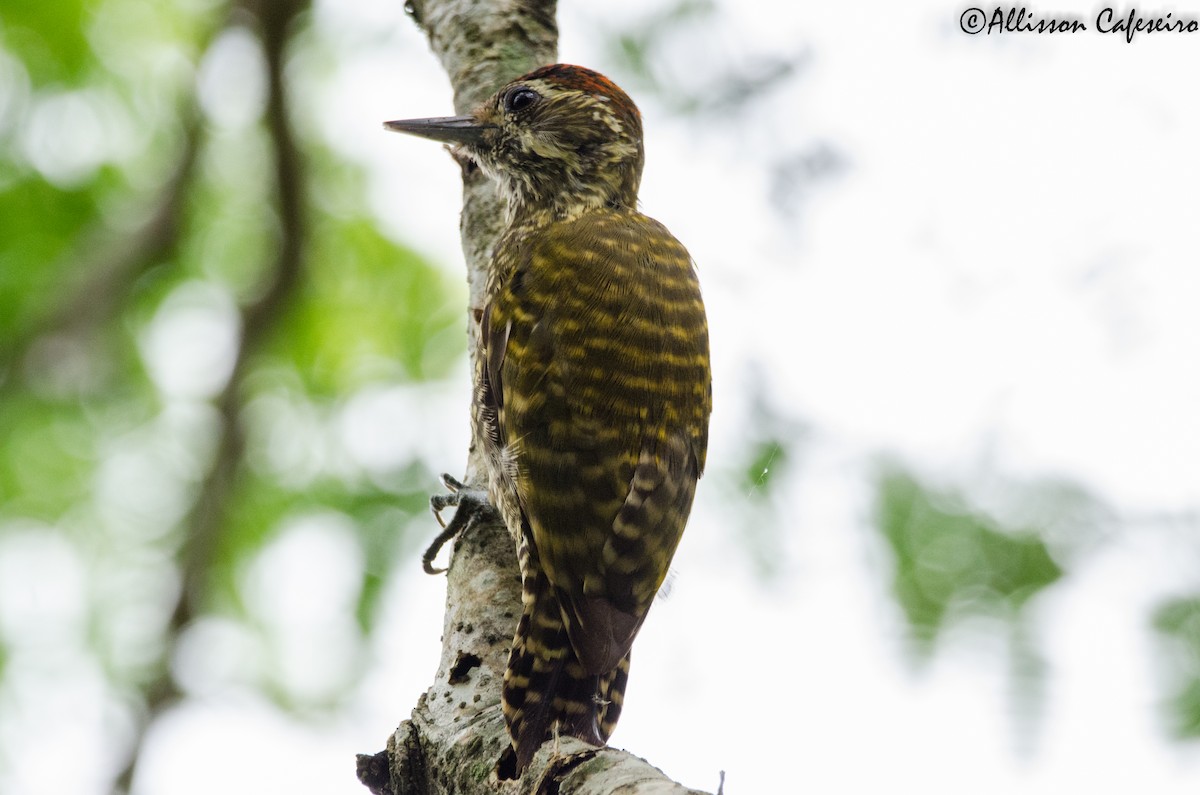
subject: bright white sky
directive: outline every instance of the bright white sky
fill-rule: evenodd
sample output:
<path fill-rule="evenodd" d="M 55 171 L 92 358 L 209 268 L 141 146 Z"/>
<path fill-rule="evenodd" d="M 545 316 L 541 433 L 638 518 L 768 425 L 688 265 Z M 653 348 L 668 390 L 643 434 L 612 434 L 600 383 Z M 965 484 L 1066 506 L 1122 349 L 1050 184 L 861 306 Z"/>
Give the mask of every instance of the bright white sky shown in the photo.
<path fill-rule="evenodd" d="M 864 478 L 874 454 L 890 452 L 934 478 L 965 485 L 980 469 L 1020 479 L 1049 475 L 1073 478 L 1125 514 L 1180 511 L 1200 503 L 1200 376 L 1200 244 L 1200 104 L 1195 101 L 1200 35 L 1144 35 L 1133 43 L 1101 34 L 969 36 L 958 30 L 965 3 L 782 3 L 722 0 L 717 23 L 671 39 L 670 62 L 685 83 L 762 53 L 809 52 L 808 71 L 734 118 L 679 118 L 639 95 L 648 135 L 642 209 L 670 226 L 699 262 L 712 328 L 716 401 L 710 462 L 731 461 L 750 408 L 743 384 L 762 376 L 778 408 L 814 429 L 788 493 L 782 578 L 762 587 L 739 548 L 739 506 L 704 488 L 677 560 L 673 593 L 656 605 L 637 644 L 625 715 L 613 739 L 689 785 L 714 791 L 722 768 L 731 792 L 1193 793 L 1200 784 L 1200 752 L 1165 742 L 1148 617 L 1157 600 L 1197 588 L 1200 550 L 1194 539 L 1127 531 L 1032 606 L 1034 639 L 1047 654 L 1046 707 L 1038 738 L 1024 742 L 1015 716 L 1003 644 L 966 634 L 922 673 L 907 667 L 900 618 L 883 591 L 885 557 L 867 526 Z M 141 793 L 361 792 L 352 775 L 353 753 L 377 750 L 431 680 L 438 654 L 444 580 L 420 576 L 416 560 L 389 598 L 391 617 L 358 710 L 339 726 L 294 724 L 254 701 L 192 707 L 171 717 L 154 735 Z M 399 238 L 459 273 L 457 168 L 431 144 L 382 133 L 381 120 L 451 113 L 447 81 L 397 0 L 324 0 L 316 11 L 346 42 L 334 80 L 312 106 L 343 155 L 371 164 L 373 206 Z M 622 0 L 594 7 L 562 2 L 560 59 L 595 66 L 622 83 L 594 31 L 628 27 L 664 2 Z M 292 530 L 267 552 L 275 571 L 313 588 L 335 559 L 359 566 L 344 527 L 317 521 Z M 823 139 L 837 148 L 848 168 L 815 187 L 791 219 L 769 206 L 767 165 Z M 441 443 L 419 442 L 434 468 L 457 469 L 465 452 L 465 366 L 440 409 L 425 407 L 425 426 Z M 1043 10 L 1094 20 L 1096 7 L 1066 1 Z M 228 628 L 213 626 L 210 640 L 237 645 Z M 334 601 L 353 583 L 325 584 Z M 299 585 L 309 606 L 325 602 Z"/>

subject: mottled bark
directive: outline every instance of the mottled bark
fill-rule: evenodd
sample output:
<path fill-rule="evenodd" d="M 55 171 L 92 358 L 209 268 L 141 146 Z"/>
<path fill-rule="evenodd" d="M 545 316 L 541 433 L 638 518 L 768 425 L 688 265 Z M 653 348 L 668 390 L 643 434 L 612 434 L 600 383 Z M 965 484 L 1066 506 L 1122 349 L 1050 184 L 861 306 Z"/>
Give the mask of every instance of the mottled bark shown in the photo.
<path fill-rule="evenodd" d="M 500 706 L 501 681 L 520 610 L 520 584 L 514 545 L 506 529 L 496 523 L 478 523 L 459 537 L 451 558 L 441 660 L 433 686 L 420 698 L 410 719 L 402 722 L 380 754 L 359 757 L 359 779 L 375 793 L 561 793 L 690 793 L 644 761 L 617 749 L 591 747 L 571 737 L 544 746 L 519 782 L 500 780 L 496 765 L 509 743 Z M 467 113 L 512 78 L 556 60 L 557 29 L 555 0 L 410 0 L 406 7 L 426 35 L 452 82 L 456 114 Z M 492 183 L 472 163 L 464 162 L 461 232 L 470 288 L 467 323 L 472 363 L 477 355 L 476 313 L 482 309 L 486 272 L 494 244 L 503 226 L 503 207 Z M 486 475 L 474 443 L 467 464 L 467 485 L 482 489 Z"/>

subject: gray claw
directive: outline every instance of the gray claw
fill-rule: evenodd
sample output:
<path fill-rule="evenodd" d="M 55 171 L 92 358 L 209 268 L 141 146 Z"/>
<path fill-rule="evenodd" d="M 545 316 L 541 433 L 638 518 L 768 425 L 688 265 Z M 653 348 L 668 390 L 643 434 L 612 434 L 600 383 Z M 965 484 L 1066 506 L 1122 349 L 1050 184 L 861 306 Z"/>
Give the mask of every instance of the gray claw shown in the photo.
<path fill-rule="evenodd" d="M 497 514 L 484 492 L 470 488 L 448 474 L 443 474 L 440 479 L 450 493 L 430 496 L 430 509 L 443 530 L 433 541 L 423 555 L 422 564 L 424 571 L 429 574 L 437 574 L 445 572 L 446 568 L 437 568 L 433 566 L 433 561 L 443 546 L 449 541 L 480 522 L 493 520 Z M 441 511 L 452 506 L 456 508 L 454 515 L 448 524 L 442 518 Z"/>

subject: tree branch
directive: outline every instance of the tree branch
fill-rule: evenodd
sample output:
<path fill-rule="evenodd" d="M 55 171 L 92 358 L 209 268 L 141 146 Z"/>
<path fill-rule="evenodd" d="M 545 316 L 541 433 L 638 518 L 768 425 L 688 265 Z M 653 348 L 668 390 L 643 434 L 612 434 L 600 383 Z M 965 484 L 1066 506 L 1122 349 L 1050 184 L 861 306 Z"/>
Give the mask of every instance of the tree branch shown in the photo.
<path fill-rule="evenodd" d="M 290 123 L 284 73 L 284 56 L 290 28 L 296 17 L 307 8 L 307 0 L 248 0 L 240 5 L 249 12 L 262 41 L 268 75 L 268 99 L 265 121 L 273 148 L 276 204 L 280 220 L 280 244 L 270 282 L 259 296 L 241 309 L 242 333 L 233 369 L 227 384 L 214 401 L 221 420 L 215 455 L 185 522 L 186 533 L 180 555 L 181 587 L 167 631 L 167 644 L 172 647 L 202 607 L 213 562 L 228 515 L 228 507 L 242 462 L 245 442 L 241 421 L 244 383 L 253 357 L 263 345 L 287 303 L 295 293 L 302 277 L 307 238 L 302 157 Z M 166 668 L 147 689 L 147 714 L 139 730 L 144 733 L 156 716 L 182 696 Z M 129 791 L 139 761 L 136 751 L 115 783 L 116 792 Z"/>
<path fill-rule="evenodd" d="M 304 209 L 302 158 L 289 120 L 284 71 L 285 46 L 292 21 L 307 7 L 307 0 L 252 0 L 243 4 L 252 15 L 264 47 L 268 76 L 268 100 L 265 119 L 273 149 L 277 209 L 280 221 L 280 243 L 270 282 L 255 300 L 241 309 L 241 337 L 230 379 L 215 401 L 222 422 L 214 462 L 202 484 L 200 493 L 189 517 L 183 570 L 183 588 L 172 625 L 181 627 L 192 618 L 206 591 L 206 580 L 226 516 L 226 508 L 243 455 L 244 441 L 240 420 L 243 385 L 253 356 L 262 346 L 301 281 L 307 237 Z"/>
<path fill-rule="evenodd" d="M 478 523 L 467 528 L 457 541 L 449 568 L 442 656 L 433 686 L 419 699 L 410 720 L 404 721 L 389 739 L 386 752 L 358 756 L 358 778 L 376 795 L 407 795 L 411 793 L 559 793 L 691 793 L 642 760 L 620 750 L 590 746 L 572 737 L 544 745 L 518 783 L 499 780 L 495 766 L 509 743 L 499 700 L 503 675 L 520 609 L 520 581 L 513 541 L 505 527 L 496 523 Z M 507 81 L 557 59 L 556 0 L 408 0 L 407 9 L 427 35 L 453 86 L 456 113 L 467 113 Z M 503 227 L 503 205 L 492 183 L 471 162 L 462 162 L 464 192 L 461 231 L 469 284 L 468 333 L 472 367 L 479 353 L 474 320 L 482 309 L 486 274 L 493 247 Z M 481 488 L 485 477 L 478 444 L 473 443 L 467 463 L 467 484 Z"/>

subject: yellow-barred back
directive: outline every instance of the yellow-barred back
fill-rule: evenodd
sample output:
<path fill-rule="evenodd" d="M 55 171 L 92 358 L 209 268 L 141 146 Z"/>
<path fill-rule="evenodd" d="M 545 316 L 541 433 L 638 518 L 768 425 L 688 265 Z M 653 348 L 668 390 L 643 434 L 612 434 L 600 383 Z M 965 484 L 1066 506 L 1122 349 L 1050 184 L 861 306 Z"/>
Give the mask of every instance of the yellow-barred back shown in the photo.
<path fill-rule="evenodd" d="M 482 351 L 476 376 L 476 434 L 486 448 L 489 470 L 489 495 L 515 537 L 523 581 L 523 608 L 505 676 L 502 704 L 520 773 L 544 740 L 565 733 L 599 745 L 607 741 L 621 711 L 632 643 L 667 572 L 690 512 L 697 481 L 704 469 L 712 397 L 707 326 L 698 282 L 688 253 L 664 226 L 636 210 L 643 157 L 640 115 L 624 92 L 592 70 L 559 64 L 537 70 L 512 82 L 470 116 L 388 123 L 390 128 L 459 144 L 507 193 L 509 226 L 494 251 L 480 329 Z"/>

